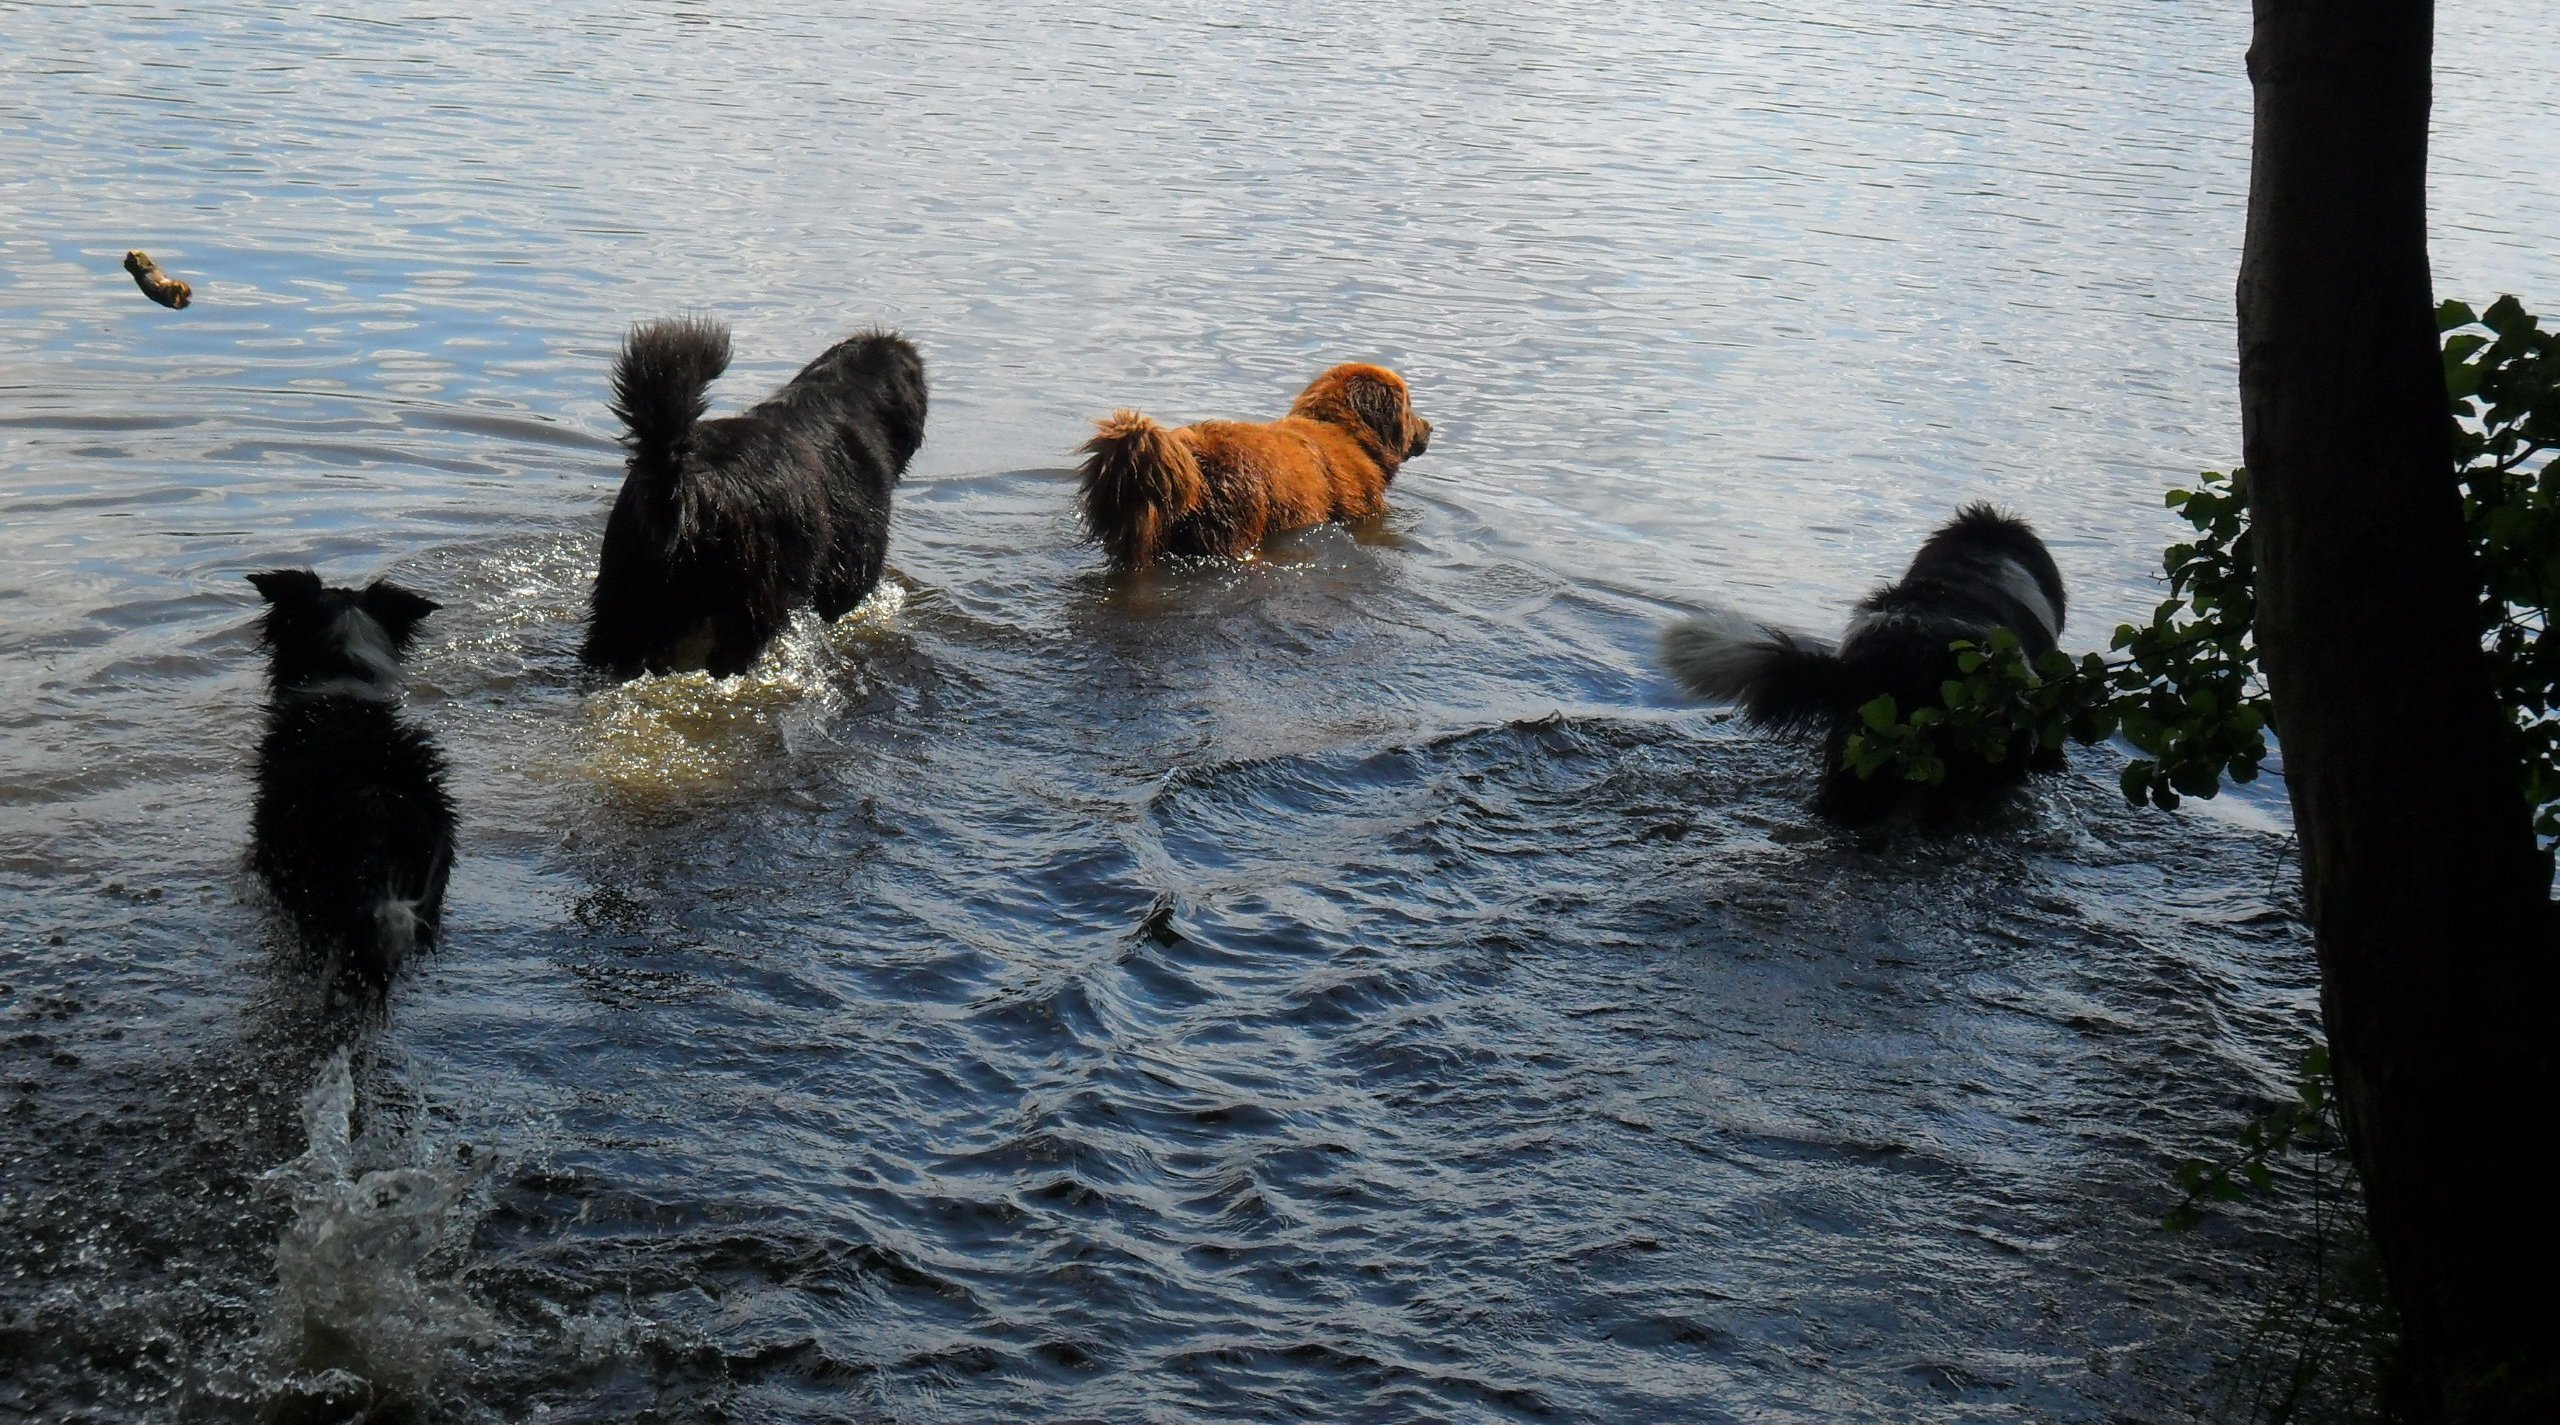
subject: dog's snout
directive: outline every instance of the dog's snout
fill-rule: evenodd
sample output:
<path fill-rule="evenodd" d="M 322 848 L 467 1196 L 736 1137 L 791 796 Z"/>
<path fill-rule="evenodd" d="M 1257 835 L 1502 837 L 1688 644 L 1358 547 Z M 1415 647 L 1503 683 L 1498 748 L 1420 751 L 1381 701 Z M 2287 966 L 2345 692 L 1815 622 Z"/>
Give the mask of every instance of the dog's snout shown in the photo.
<path fill-rule="evenodd" d="M 1417 418 L 1416 423 L 1416 430 L 1407 453 L 1408 458 L 1426 453 L 1428 447 L 1432 429 L 1431 422 Z"/>

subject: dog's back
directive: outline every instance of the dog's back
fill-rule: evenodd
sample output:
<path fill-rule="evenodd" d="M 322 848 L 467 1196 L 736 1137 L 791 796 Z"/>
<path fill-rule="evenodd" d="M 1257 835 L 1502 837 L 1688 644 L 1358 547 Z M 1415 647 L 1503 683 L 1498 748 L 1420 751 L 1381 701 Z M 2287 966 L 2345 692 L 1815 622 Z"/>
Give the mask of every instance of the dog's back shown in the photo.
<path fill-rule="evenodd" d="M 453 851 L 453 815 L 442 757 L 430 736 L 399 713 L 400 663 L 418 624 L 437 605 L 382 580 L 362 590 L 325 588 L 310 571 L 280 570 L 251 576 L 270 605 L 260 628 L 270 658 L 266 730 L 257 754 L 252 860 L 307 945 L 378 990 L 437 929 Z"/>
<path fill-rule="evenodd" d="M 253 817 L 253 863 L 293 919 L 304 941 L 373 987 L 387 983 L 416 949 L 436 937 L 451 859 L 453 817 L 441 755 L 427 734 L 383 704 L 335 697 L 274 704 L 259 752 L 257 794 Z"/>
<path fill-rule="evenodd" d="M 1882 625 L 1901 619 L 1928 619 L 1981 632 L 2003 627 L 2018 635 L 2030 657 L 2053 648 L 2063 627 L 2066 600 L 2061 577 L 2048 549 L 2026 523 L 1987 504 L 1968 505 L 1924 542 L 1901 580 L 1876 591 L 1859 605 L 1843 650 L 1845 657 L 1864 623 Z"/>
<path fill-rule="evenodd" d="M 607 528 L 581 657 L 620 676 L 700 666 L 719 676 L 746 670 L 801 603 L 814 603 L 828 619 L 842 615 L 875 588 L 884 568 L 893 489 L 922 440 L 928 403 L 922 361 L 912 345 L 891 333 L 865 332 L 828 349 L 764 402 L 735 416 L 704 420 L 706 386 L 727 366 L 726 328 L 695 318 L 640 325 L 628 337 L 615 374 L 616 411 L 625 423 L 630 454 L 625 481 Z"/>
<path fill-rule="evenodd" d="M 2044 545 L 2026 524 L 1987 505 L 1969 505 L 1925 541 L 1901 579 L 1876 589 L 1857 604 L 1839 649 L 1840 660 L 1859 674 L 1854 681 L 1866 700 L 1891 691 L 1904 709 L 1937 702 L 1939 686 L 1953 671 L 1947 645 L 1959 639 L 1979 641 L 2000 628 L 2013 633 L 2030 659 L 2055 648 L 2063 624 L 2064 598 L 2059 572 Z"/>
<path fill-rule="evenodd" d="M 799 429 L 814 447 L 826 497 L 829 536 L 812 572 L 809 595 L 821 616 L 833 620 L 851 609 L 876 587 L 884 571 L 894 489 L 924 438 L 928 395 L 922 359 L 913 346 L 897 334 L 875 331 L 848 338 L 815 359 L 776 395 L 740 419 L 761 419 Z"/>

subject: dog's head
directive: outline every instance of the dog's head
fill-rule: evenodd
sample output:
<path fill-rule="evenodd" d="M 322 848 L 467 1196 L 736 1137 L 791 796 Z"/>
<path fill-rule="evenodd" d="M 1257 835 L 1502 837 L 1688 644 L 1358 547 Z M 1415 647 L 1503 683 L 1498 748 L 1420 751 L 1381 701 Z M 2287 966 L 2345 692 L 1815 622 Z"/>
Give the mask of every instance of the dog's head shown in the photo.
<path fill-rule="evenodd" d="M 441 606 L 388 581 L 379 579 L 361 590 L 327 586 L 309 569 L 281 569 L 247 575 L 269 605 L 261 622 L 261 636 L 270 653 L 269 680 L 275 693 L 308 696 L 350 696 L 388 702 L 398 697 L 401 679 L 398 662 L 415 638 L 418 623 Z"/>
<path fill-rule="evenodd" d="M 1378 366 L 1354 363 L 1335 366 L 1318 377 L 1296 400 L 1291 414 L 1343 426 L 1366 436 L 1390 471 L 1403 461 L 1426 453 L 1432 424 L 1414 414 L 1406 384 L 1397 372 Z"/>

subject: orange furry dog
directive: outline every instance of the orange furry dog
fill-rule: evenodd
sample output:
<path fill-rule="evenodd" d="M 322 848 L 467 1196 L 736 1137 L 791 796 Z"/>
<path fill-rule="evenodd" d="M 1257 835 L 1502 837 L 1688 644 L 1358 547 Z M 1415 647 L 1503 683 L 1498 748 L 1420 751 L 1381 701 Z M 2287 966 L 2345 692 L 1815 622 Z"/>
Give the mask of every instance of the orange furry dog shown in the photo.
<path fill-rule="evenodd" d="M 1145 568 L 1160 555 L 1248 556 L 1267 536 L 1334 521 L 1368 519 L 1384 512 L 1384 492 L 1404 461 L 1426 452 L 1431 426 L 1413 414 L 1405 382 L 1394 372 L 1374 365 L 1344 364 L 1324 372 L 1299 395 L 1286 418 L 1264 424 L 1214 420 L 1168 430 L 1140 412 L 1122 411 L 1097 424 L 1097 434 L 1082 447 L 1081 495 L 1085 525 L 1116 567 Z"/>

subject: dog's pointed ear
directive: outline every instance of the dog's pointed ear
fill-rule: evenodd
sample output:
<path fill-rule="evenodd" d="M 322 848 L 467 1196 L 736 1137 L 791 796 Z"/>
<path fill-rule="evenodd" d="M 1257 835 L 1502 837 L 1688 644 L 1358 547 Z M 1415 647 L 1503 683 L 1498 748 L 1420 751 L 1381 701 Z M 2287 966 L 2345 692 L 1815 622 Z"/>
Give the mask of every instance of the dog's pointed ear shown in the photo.
<path fill-rule="evenodd" d="M 438 603 L 386 580 L 376 580 L 361 593 L 360 601 L 366 613 L 375 619 L 396 642 L 405 644 L 418 623 L 441 607 Z"/>
<path fill-rule="evenodd" d="M 1408 396 L 1398 382 L 1379 373 L 1363 371 L 1350 376 L 1344 384 L 1344 397 L 1355 414 L 1374 431 L 1390 450 L 1402 454 L 1410 443 Z"/>
<path fill-rule="evenodd" d="M 317 599 L 324 588 L 315 572 L 305 569 L 277 569 L 247 574 L 246 578 L 254 585 L 269 604 L 278 605 L 308 603 Z"/>

